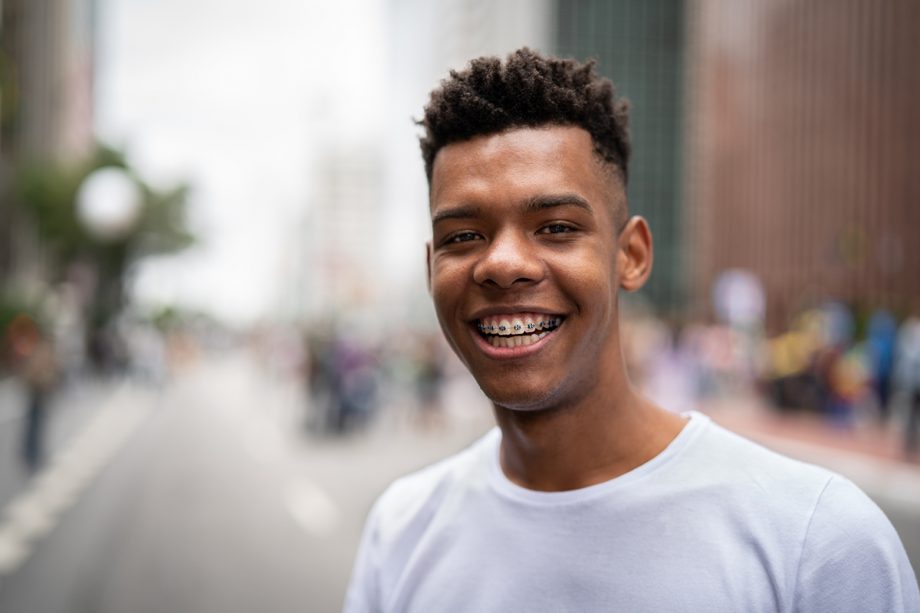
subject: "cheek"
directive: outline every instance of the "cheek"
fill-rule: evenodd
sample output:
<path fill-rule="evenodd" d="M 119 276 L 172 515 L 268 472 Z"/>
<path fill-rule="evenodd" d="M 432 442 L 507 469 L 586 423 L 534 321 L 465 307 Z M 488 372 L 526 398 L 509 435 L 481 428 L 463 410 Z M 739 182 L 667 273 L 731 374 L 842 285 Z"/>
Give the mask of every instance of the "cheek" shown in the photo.
<path fill-rule="evenodd" d="M 460 306 L 463 293 L 463 288 L 458 276 L 447 274 L 449 272 L 443 268 L 434 267 L 431 279 L 431 296 L 439 324 L 446 341 L 454 353 L 462 362 L 466 363 L 463 354 L 459 349 L 456 336 L 457 310 Z"/>
<path fill-rule="evenodd" d="M 434 306 L 440 320 L 443 314 L 450 312 L 459 306 L 459 300 L 462 296 L 464 290 L 462 286 L 463 272 L 456 266 L 435 262 L 432 267 L 431 282 L 431 293 Z"/>
<path fill-rule="evenodd" d="M 556 258 L 550 266 L 560 286 L 579 303 L 582 309 L 598 309 L 614 298 L 616 293 L 617 277 L 615 266 L 616 256 L 604 249 L 585 249 L 575 257 Z"/>

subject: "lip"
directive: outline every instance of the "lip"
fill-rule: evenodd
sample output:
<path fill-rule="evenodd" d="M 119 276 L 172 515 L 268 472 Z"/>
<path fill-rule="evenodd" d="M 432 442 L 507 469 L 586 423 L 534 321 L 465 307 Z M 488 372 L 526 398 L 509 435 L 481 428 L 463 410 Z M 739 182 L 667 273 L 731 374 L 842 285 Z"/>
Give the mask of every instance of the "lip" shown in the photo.
<path fill-rule="evenodd" d="M 468 323 L 474 324 L 482 318 L 499 315 L 512 315 L 526 313 L 532 313 L 546 315 L 552 315 L 566 317 L 562 311 L 549 309 L 542 307 L 530 305 L 504 305 L 497 305 L 484 308 L 474 311 L 468 320 Z"/>

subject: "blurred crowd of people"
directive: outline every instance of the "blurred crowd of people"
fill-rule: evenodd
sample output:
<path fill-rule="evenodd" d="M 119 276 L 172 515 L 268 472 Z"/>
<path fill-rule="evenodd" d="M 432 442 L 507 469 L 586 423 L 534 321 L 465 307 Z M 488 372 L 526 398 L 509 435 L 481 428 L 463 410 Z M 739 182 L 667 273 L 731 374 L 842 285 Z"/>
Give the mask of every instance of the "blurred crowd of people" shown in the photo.
<path fill-rule="evenodd" d="M 437 428 L 444 423 L 445 391 L 449 377 L 460 368 L 453 361 L 439 332 L 395 330 L 379 333 L 383 327 L 370 322 L 356 323 L 348 315 L 316 323 L 303 329 L 296 326 L 279 326 L 260 331 L 251 339 L 257 358 L 271 373 L 298 379 L 304 394 L 304 419 L 307 430 L 322 435 L 341 435 L 365 429 L 386 411 L 394 419 L 408 419 L 414 426 L 425 429 Z"/>
<path fill-rule="evenodd" d="M 866 421 L 902 429 L 905 449 L 915 457 L 920 456 L 920 316 L 899 319 L 881 308 L 860 318 L 843 303 L 830 302 L 798 314 L 784 332 L 766 338 L 759 323 L 740 325 L 669 321 L 646 312 L 628 312 L 623 331 L 627 365 L 635 382 L 658 403 L 675 411 L 697 409 L 714 397 L 743 399 L 759 393 L 780 411 L 808 411 L 822 415 L 835 427 L 847 428 Z M 445 386 L 463 374 L 438 331 L 396 330 L 379 333 L 380 326 L 355 325 L 344 318 L 306 327 L 272 326 L 247 337 L 257 356 L 271 368 L 299 380 L 304 389 L 306 426 L 315 433 L 339 435 L 369 426 L 382 409 L 396 407 L 422 429 L 444 425 Z M 104 337 L 89 340 L 83 362 L 74 362 L 66 341 L 26 316 L 14 319 L 4 332 L 6 370 L 15 375 L 26 392 L 22 442 L 22 462 L 32 471 L 42 463 L 41 439 L 51 391 L 74 377 L 126 375 L 157 386 L 204 346 L 225 345 L 232 340 L 213 325 L 121 319 Z"/>
<path fill-rule="evenodd" d="M 744 395 L 749 390 L 760 394 L 780 411 L 810 411 L 821 415 L 833 426 L 846 429 L 867 421 L 902 428 L 905 451 L 916 458 L 920 448 L 920 318 L 911 315 L 900 321 L 890 312 L 880 308 L 861 317 L 842 302 L 831 301 L 796 315 L 788 329 L 768 338 L 757 324 L 749 326 L 682 324 L 644 315 L 633 316 L 626 327 L 628 361 L 635 380 L 659 403 L 676 411 L 697 408 L 714 396 Z"/>
<path fill-rule="evenodd" d="M 0 384 L 14 387 L 17 393 L 5 394 L 4 398 L 22 398 L 19 459 L 27 473 L 34 473 L 42 467 L 47 459 L 44 441 L 49 422 L 53 420 L 60 399 L 66 399 L 67 391 L 94 382 L 101 383 L 129 378 L 137 382 L 158 387 L 164 385 L 173 371 L 187 363 L 207 336 L 188 321 L 163 324 L 148 318 L 139 318 L 126 314 L 89 333 L 85 326 L 72 326 L 66 317 L 42 318 L 25 311 L 10 318 L 0 329 Z M 2 407 L 9 418 L 13 407 Z"/>
<path fill-rule="evenodd" d="M 767 360 L 764 379 L 769 394 L 777 406 L 817 409 L 834 423 L 847 426 L 863 417 L 885 423 L 896 415 L 903 420 L 906 450 L 912 454 L 918 453 L 918 429 L 920 425 L 920 319 L 911 315 L 900 322 L 888 310 L 878 309 L 861 321 L 844 303 L 832 302 L 820 308 L 807 310 L 797 317 L 788 331 L 770 340 L 767 345 Z"/>
<path fill-rule="evenodd" d="M 366 425 L 381 406 L 403 405 L 421 427 L 431 427 L 439 423 L 443 407 L 442 394 L 446 373 L 445 354 L 440 336 L 430 333 L 389 335 L 374 342 L 367 342 L 364 335 L 328 331 L 336 328 L 323 327 L 323 332 L 308 334 L 305 375 L 310 397 L 309 423 L 312 429 L 339 434 Z"/>
<path fill-rule="evenodd" d="M 823 416 L 832 427 L 844 429 L 867 423 L 901 429 L 906 450 L 916 456 L 920 445 L 920 317 L 898 318 L 882 308 L 861 317 L 841 302 L 830 302 L 798 314 L 786 331 L 767 337 L 760 322 L 738 325 L 671 321 L 646 312 L 628 311 L 623 332 L 627 365 L 635 382 L 659 404 L 677 412 L 701 408 L 712 398 L 736 398 L 743 403 L 758 395 L 779 411 L 805 411 Z M 334 321 L 310 327 L 304 334 L 285 333 L 288 361 L 306 386 L 308 425 L 313 431 L 340 434 L 367 426 L 383 407 L 401 406 L 421 425 L 439 424 L 443 418 L 444 387 L 459 369 L 438 331 L 370 333 L 365 329 Z"/>
<path fill-rule="evenodd" d="M 627 365 L 634 380 L 654 401 L 676 412 L 704 408 L 710 399 L 727 398 L 745 402 L 758 395 L 779 411 L 803 411 L 821 415 L 832 427 L 844 429 L 867 423 L 901 429 L 906 452 L 917 457 L 920 451 L 920 317 L 898 318 L 882 308 L 861 317 L 844 304 L 832 301 L 796 315 L 788 329 L 771 336 L 764 335 L 761 321 L 741 325 L 676 321 L 655 316 L 649 311 L 627 311 L 623 331 Z M 306 393 L 306 421 L 312 431 L 339 435 L 367 426 L 383 408 L 400 407 L 424 428 L 443 422 L 444 387 L 459 370 L 439 332 L 398 331 L 379 334 L 335 320 L 309 327 L 306 332 L 281 330 L 273 343 L 275 356 L 284 355 L 285 368 L 301 377 Z"/>

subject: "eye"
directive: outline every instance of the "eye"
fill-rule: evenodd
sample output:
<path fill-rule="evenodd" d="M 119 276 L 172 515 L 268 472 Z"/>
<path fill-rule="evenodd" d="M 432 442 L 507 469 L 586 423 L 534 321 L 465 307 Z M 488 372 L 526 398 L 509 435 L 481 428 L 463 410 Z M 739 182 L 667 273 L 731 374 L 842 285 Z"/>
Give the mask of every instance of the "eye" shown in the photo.
<path fill-rule="evenodd" d="M 572 226 L 565 223 L 552 223 L 541 228 L 538 233 L 543 234 L 556 234 L 572 232 L 576 229 Z"/>
<path fill-rule="evenodd" d="M 475 240 L 480 236 L 476 233 L 471 231 L 463 231 L 454 234 L 448 237 L 444 242 L 446 244 L 453 244 L 467 242 Z"/>

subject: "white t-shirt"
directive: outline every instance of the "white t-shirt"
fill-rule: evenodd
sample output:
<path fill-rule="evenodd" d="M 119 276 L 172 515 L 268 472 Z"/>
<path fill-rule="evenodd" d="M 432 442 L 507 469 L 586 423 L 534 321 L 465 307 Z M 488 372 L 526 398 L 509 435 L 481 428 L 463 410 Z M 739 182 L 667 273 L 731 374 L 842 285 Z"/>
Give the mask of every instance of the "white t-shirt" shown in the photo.
<path fill-rule="evenodd" d="M 376 503 L 369 516 L 345 604 L 346 613 L 383 612 L 411 613 L 628 612 L 920 612 L 920 600 L 916 580 L 896 532 L 878 507 L 848 480 L 821 468 L 783 457 L 725 430 L 699 413 L 691 413 L 688 424 L 661 454 L 628 473 L 606 482 L 569 492 L 537 492 L 517 486 L 505 477 L 498 462 L 501 434 L 496 428 L 463 452 L 393 483 Z"/>

